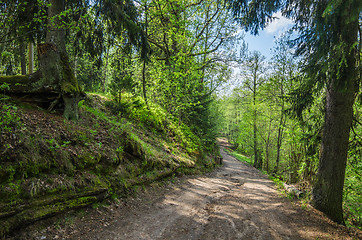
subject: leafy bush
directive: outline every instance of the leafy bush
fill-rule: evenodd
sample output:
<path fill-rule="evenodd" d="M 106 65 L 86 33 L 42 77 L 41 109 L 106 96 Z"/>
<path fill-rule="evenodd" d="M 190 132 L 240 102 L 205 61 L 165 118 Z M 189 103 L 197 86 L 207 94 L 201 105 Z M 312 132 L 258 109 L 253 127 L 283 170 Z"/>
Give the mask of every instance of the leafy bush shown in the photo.
<path fill-rule="evenodd" d="M 347 225 L 354 226 L 362 230 L 362 177 L 360 174 L 362 171 L 362 161 L 357 161 L 355 165 L 348 164 L 346 170 L 346 176 L 343 195 L 344 202 L 343 203 L 344 212 Z"/>
<path fill-rule="evenodd" d="M 0 130 L 2 134 L 9 133 L 13 132 L 18 126 L 19 128 L 20 121 L 19 123 L 20 119 L 16 114 L 17 108 L 14 106 L 6 104 L 3 104 L 0 110 Z"/>

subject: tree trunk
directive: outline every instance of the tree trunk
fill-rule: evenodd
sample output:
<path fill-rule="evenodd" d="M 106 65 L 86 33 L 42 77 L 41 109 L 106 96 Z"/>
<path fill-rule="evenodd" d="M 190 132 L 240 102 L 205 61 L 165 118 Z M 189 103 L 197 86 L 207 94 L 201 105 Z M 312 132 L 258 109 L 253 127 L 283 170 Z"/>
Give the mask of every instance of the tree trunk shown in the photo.
<path fill-rule="evenodd" d="M 355 47 L 352 47 L 357 40 L 358 22 L 354 22 L 344 27 L 343 32 L 340 34 L 343 42 L 347 43 L 347 46 L 351 46 L 350 50 L 345 57 L 346 63 L 337 75 L 337 69 L 334 69 L 334 75 L 327 88 L 325 122 L 322 139 L 319 162 L 319 167 L 317 177 L 317 181 L 312 192 L 312 204 L 318 209 L 327 214 L 328 217 L 339 223 L 344 223 L 343 217 L 342 204 L 343 189 L 348 149 L 350 127 L 351 127 L 353 116 L 353 106 L 355 98 L 359 88 L 359 83 L 356 60 L 358 53 Z M 339 73 L 339 82 L 337 79 Z"/>
<path fill-rule="evenodd" d="M 108 72 L 109 56 L 109 47 L 110 49 L 109 45 L 106 49 L 106 57 L 105 61 L 106 61 L 105 65 L 104 76 L 102 81 L 101 82 L 102 88 L 102 92 L 104 93 L 106 92 L 106 88 L 107 80 Z"/>
<path fill-rule="evenodd" d="M 258 168 L 258 149 L 257 134 L 256 117 L 256 110 L 254 110 L 253 123 L 253 133 L 254 149 L 254 164 L 253 166 L 257 168 Z"/>
<path fill-rule="evenodd" d="M 65 30 L 63 26 L 62 25 L 62 21 L 64 21 L 64 17 L 60 17 L 60 13 L 64 11 L 65 9 L 65 4 L 64 0 L 51 0 L 49 1 L 50 5 L 48 8 L 48 31 L 46 35 L 46 43 L 49 43 L 57 46 L 57 51 L 61 54 L 65 53 L 66 52 L 65 41 Z"/>
<path fill-rule="evenodd" d="M 277 149 L 276 164 L 274 169 L 274 173 L 277 174 L 279 166 L 280 158 L 281 141 L 282 137 L 281 139 L 282 132 L 281 134 L 282 128 L 279 124 L 278 130 L 277 145 Z"/>
<path fill-rule="evenodd" d="M 78 58 L 77 54 L 74 58 L 74 75 L 77 79 L 78 73 Z"/>
<path fill-rule="evenodd" d="M 147 94 L 146 89 L 146 60 L 143 60 L 142 77 L 142 87 L 143 95 L 146 105 L 148 106 Z M 145 29 L 146 39 L 148 36 L 148 4 L 146 0 L 145 7 Z"/>
<path fill-rule="evenodd" d="M 280 153 L 282 142 L 283 136 L 283 132 L 285 123 L 284 112 L 284 102 L 282 106 L 280 120 L 278 128 L 277 145 L 277 150 L 276 165 L 273 172 L 277 174 L 279 166 L 280 158 Z"/>
<path fill-rule="evenodd" d="M 33 73 L 34 69 L 34 47 L 32 42 L 30 42 L 28 46 L 28 73 L 31 74 Z"/>
<path fill-rule="evenodd" d="M 259 168 L 259 161 L 258 150 L 257 131 L 257 116 L 256 103 L 257 79 L 257 68 L 254 69 L 253 84 L 253 124 L 253 132 L 254 150 L 254 167 Z"/>
<path fill-rule="evenodd" d="M 0 53 L 2 54 L 5 48 L 5 44 L 7 41 L 8 35 L 5 35 L 3 39 L 4 39 L 2 44 L 1 42 L 0 45 Z M 2 66 L 2 62 L 3 58 L 0 54 L 0 66 Z M 1 74 L 2 74 L 1 70 L 0 73 Z"/>
<path fill-rule="evenodd" d="M 26 63 L 25 48 L 23 40 L 21 40 L 19 48 L 20 52 L 21 66 L 21 73 L 22 75 L 26 75 L 27 71 L 26 70 Z"/>
<path fill-rule="evenodd" d="M 64 4 L 64 0 L 50 0 L 48 10 L 48 30 L 46 38 L 46 43 L 38 45 L 38 51 L 40 67 L 38 71 L 32 74 L 21 76 L 0 77 L 0 84 L 7 81 L 10 85 L 10 89 L 6 92 L 19 95 L 28 99 L 34 98 L 33 101 L 37 103 L 42 102 L 41 106 L 52 110 L 58 104 L 64 104 L 64 117 L 68 119 L 78 119 L 78 103 L 83 94 L 74 75 L 74 72 L 71 67 L 68 58 L 65 48 L 65 33 L 62 26 L 63 18 L 59 18 L 61 12 L 65 9 Z"/>
<path fill-rule="evenodd" d="M 72 69 L 66 52 L 65 41 L 65 31 L 62 26 L 63 19 L 59 17 L 61 12 L 65 10 L 64 0 L 50 0 L 50 5 L 48 9 L 48 31 L 46 37 L 46 43 L 44 44 L 38 45 L 38 50 L 40 66 L 40 70 L 42 73 L 42 78 L 39 82 L 43 87 L 48 86 L 60 92 L 62 100 L 64 101 L 64 112 L 63 116 L 68 119 L 78 119 L 78 103 L 80 99 L 81 93 L 77 80 Z"/>
<path fill-rule="evenodd" d="M 324 212 L 333 220 L 340 223 L 343 223 L 342 201 L 342 197 L 348 148 L 349 133 L 352 120 L 354 96 L 354 91 L 349 90 L 345 92 L 338 91 L 331 86 L 328 90 L 327 94 L 325 119 L 325 123 L 320 153 L 318 173 L 317 176 L 317 182 L 314 187 L 313 192 L 313 205 L 318 209 Z"/>
<path fill-rule="evenodd" d="M 142 76 L 142 85 L 143 95 L 146 105 L 148 106 L 147 96 L 146 91 L 146 62 L 144 61 L 143 60 Z"/>
<path fill-rule="evenodd" d="M 279 166 L 280 158 L 280 152 L 282 144 L 284 130 L 285 122 L 284 103 L 284 93 L 283 80 L 285 81 L 284 79 L 280 79 L 280 82 L 278 82 L 280 87 L 279 90 L 280 90 L 281 102 L 280 119 L 278 128 L 277 145 L 277 151 L 276 164 L 274 169 L 274 173 L 277 174 Z M 282 72 L 284 73 L 285 71 L 285 67 L 283 66 Z M 290 76 L 289 76 L 290 78 L 292 77 Z"/>
<path fill-rule="evenodd" d="M 265 168 L 266 172 L 269 172 L 269 141 L 266 146 L 265 161 Z"/>
<path fill-rule="evenodd" d="M 268 130 L 268 134 L 266 139 L 265 142 L 265 165 L 266 163 L 265 168 L 266 172 L 269 172 L 269 157 L 270 153 L 269 152 L 271 143 L 270 142 L 271 131 L 272 119 L 270 119 Z"/>

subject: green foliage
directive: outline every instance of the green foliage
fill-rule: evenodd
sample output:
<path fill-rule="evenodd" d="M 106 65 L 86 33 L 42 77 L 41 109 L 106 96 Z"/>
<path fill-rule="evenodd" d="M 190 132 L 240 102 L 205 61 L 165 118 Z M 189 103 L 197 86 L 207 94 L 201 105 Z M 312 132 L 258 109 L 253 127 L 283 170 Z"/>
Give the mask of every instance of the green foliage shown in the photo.
<path fill-rule="evenodd" d="M 362 194 L 361 196 L 362 188 L 362 178 L 361 174 L 362 170 L 362 165 L 361 160 L 355 164 L 349 163 L 346 169 L 346 178 L 344 188 L 344 192 L 343 197 L 344 201 L 343 204 L 345 216 L 346 221 L 348 226 L 355 226 L 362 230 Z"/>
<path fill-rule="evenodd" d="M 343 203 L 344 213 L 345 219 L 348 226 L 355 226 L 362 230 L 362 176 L 362 138 L 361 109 L 361 103 L 356 101 L 355 105 L 355 109 L 354 113 L 355 119 L 354 123 L 352 127 L 352 133 L 350 137 L 350 144 L 347 163 L 346 172 L 346 177 L 344 185 L 343 199 Z"/>
<path fill-rule="evenodd" d="M 77 103 L 83 117 L 74 125 L 66 120 L 56 123 L 68 129 L 60 129 L 48 122 L 38 125 L 49 127 L 48 131 L 32 132 L 29 127 L 21 129 L 21 135 L 17 131 L 21 125 L 15 109 L 7 105 L 2 110 L 1 123 L 2 133 L 9 137 L 17 136 L 10 142 L 4 138 L 0 140 L 7 149 L 1 159 L 0 179 L 19 185 L 11 187 L 13 199 L 24 193 L 30 200 L 64 192 L 81 192 L 94 185 L 104 187 L 113 197 L 130 188 L 170 176 L 174 173 L 199 173 L 202 169 L 213 167 L 206 158 L 211 154 L 217 154 L 216 137 L 216 123 L 219 117 L 215 93 L 216 88 L 229 77 L 231 71 L 225 62 L 229 61 L 234 52 L 230 43 L 235 39 L 235 26 L 230 23 L 230 17 L 222 1 L 202 1 L 190 5 L 184 1 L 135 2 L 131 1 L 118 2 L 112 1 L 65 1 L 65 10 L 51 19 L 47 19 L 48 2 L 39 0 L 20 2 L 7 0 L 0 2 L 0 32 L 0 52 L 4 55 L 0 63 L 0 69 L 17 74 L 20 69 L 19 44 L 44 41 L 48 26 L 47 22 L 60 23 L 54 28 L 66 30 L 66 45 L 70 58 L 64 77 L 70 77 L 73 72 L 82 87 L 87 91 L 112 93 L 115 101 L 106 104 L 115 114 L 110 114 L 107 109 L 86 99 Z M 80 197 L 70 201 L 70 205 L 75 206 L 86 198 Z M 1 185 L 1 196 L 6 195 L 6 189 Z M 70 86 L 62 86 L 67 93 Z M 7 85 L 2 85 L 1 90 L 7 89 Z M 49 128 L 58 130 L 50 133 Z M 151 47 L 154 54 L 149 56 Z M 3 41 L 10 43 L 2 45 Z"/>
<path fill-rule="evenodd" d="M 252 165 L 252 160 L 250 158 L 235 151 L 228 151 L 228 153 L 240 161 L 244 162 L 250 165 Z"/>
<path fill-rule="evenodd" d="M 134 71 L 132 62 L 131 61 L 131 52 L 127 54 L 128 49 L 123 49 L 123 51 L 119 48 L 114 54 L 111 64 L 112 68 L 112 79 L 109 88 L 110 88 L 110 92 L 113 96 L 116 102 L 121 103 L 122 94 L 126 92 L 133 92 L 135 85 L 134 76 L 133 71 Z"/>
<path fill-rule="evenodd" d="M 56 141 L 56 140 L 52 138 L 53 139 L 47 140 L 46 141 L 49 145 L 49 150 L 52 151 L 53 151 L 60 148 L 60 147 Z"/>
<path fill-rule="evenodd" d="M 110 108 L 114 114 L 118 114 L 136 122 L 141 126 L 142 126 L 154 133 L 169 137 L 170 135 L 176 141 L 184 148 L 190 153 L 197 151 L 197 149 L 202 147 L 201 144 L 200 139 L 191 131 L 189 127 L 184 124 L 180 124 L 177 118 L 174 117 L 169 114 L 159 106 L 155 104 L 146 105 L 145 101 L 140 97 L 134 97 L 125 94 L 125 95 L 119 103 L 112 101 L 106 102 L 106 106 Z"/>
<path fill-rule="evenodd" d="M 284 189 L 284 181 L 279 178 L 280 177 L 270 175 L 269 178 L 277 185 L 279 189 Z"/>
<path fill-rule="evenodd" d="M 9 90 L 9 86 L 10 87 L 8 83 L 2 83 L 2 85 L 0 85 L 0 91 L 2 91 Z"/>
<path fill-rule="evenodd" d="M 2 134 L 6 134 L 14 132 L 14 130 L 20 127 L 21 126 L 20 119 L 17 115 L 16 113 L 17 109 L 18 108 L 12 105 L 2 104 L 0 111 L 0 130 Z"/>
<path fill-rule="evenodd" d="M 85 91 L 89 91 L 93 92 L 98 90 L 101 89 L 102 78 L 104 77 L 102 74 L 102 68 L 97 68 L 97 60 L 92 59 L 90 55 L 90 54 L 85 53 L 81 56 L 76 58 L 76 63 L 77 79 L 79 83 Z"/>

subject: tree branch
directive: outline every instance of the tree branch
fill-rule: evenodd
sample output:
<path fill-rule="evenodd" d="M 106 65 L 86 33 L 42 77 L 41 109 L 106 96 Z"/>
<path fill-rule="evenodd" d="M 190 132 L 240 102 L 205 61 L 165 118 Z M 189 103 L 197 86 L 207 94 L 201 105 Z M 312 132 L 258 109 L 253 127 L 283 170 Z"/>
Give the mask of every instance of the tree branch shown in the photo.
<path fill-rule="evenodd" d="M 197 56 L 205 54 L 209 54 L 214 52 L 218 50 L 218 49 L 221 45 L 223 42 L 223 38 L 221 38 L 220 42 L 218 44 L 214 49 L 207 51 L 196 53 L 191 54 L 187 54 L 187 56 Z"/>

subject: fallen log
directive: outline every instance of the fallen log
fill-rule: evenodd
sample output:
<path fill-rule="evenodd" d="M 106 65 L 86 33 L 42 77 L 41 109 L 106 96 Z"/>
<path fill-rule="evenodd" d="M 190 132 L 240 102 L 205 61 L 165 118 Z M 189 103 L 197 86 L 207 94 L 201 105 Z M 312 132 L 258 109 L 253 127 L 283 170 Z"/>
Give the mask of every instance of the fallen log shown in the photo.
<path fill-rule="evenodd" d="M 41 74 L 39 72 L 29 75 L 2 76 L 0 76 L 0 85 L 2 85 L 4 89 L 5 94 L 18 99 L 23 102 L 34 103 L 43 108 L 48 109 L 53 101 L 59 98 L 60 92 L 58 89 L 54 89 L 53 87 L 45 85 L 40 87 L 34 87 L 33 84 L 40 80 Z"/>

